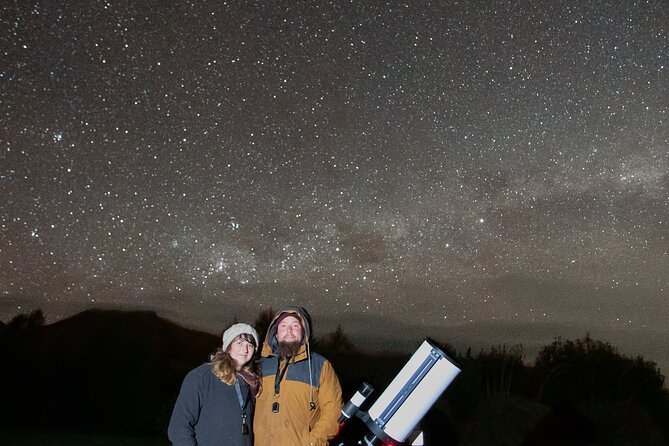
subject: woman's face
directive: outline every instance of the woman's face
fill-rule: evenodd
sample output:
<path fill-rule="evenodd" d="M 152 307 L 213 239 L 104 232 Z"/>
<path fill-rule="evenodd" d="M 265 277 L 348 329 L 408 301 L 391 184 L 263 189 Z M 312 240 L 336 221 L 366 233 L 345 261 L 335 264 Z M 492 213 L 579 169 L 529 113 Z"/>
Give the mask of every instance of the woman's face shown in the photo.
<path fill-rule="evenodd" d="M 253 356 L 255 349 L 254 345 L 245 340 L 239 336 L 234 339 L 230 345 L 229 350 L 230 357 L 234 360 L 236 365 L 237 369 L 239 369 L 250 361 Z"/>

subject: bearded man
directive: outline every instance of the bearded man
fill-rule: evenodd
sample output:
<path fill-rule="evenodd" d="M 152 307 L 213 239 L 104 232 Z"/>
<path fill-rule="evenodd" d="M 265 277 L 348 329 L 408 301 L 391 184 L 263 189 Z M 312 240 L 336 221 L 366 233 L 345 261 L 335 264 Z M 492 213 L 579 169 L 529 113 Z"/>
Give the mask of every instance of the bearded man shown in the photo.
<path fill-rule="evenodd" d="M 260 363 L 262 382 L 262 390 L 257 398 L 254 420 L 255 446 L 293 446 L 297 445 L 320 446 L 327 446 L 329 439 L 334 437 L 338 431 L 338 419 L 341 409 L 341 386 L 332 366 L 329 361 L 317 353 L 310 351 L 311 321 L 306 309 L 298 307 L 284 307 L 277 312 L 269 326 L 262 349 Z"/>

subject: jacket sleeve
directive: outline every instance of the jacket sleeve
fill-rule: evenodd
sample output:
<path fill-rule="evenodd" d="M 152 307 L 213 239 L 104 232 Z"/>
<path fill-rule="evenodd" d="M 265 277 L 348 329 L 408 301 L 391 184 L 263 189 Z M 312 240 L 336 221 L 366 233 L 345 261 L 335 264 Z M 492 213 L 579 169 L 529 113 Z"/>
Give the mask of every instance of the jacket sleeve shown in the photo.
<path fill-rule="evenodd" d="M 184 379 L 180 392 L 174 407 L 168 428 L 168 437 L 173 446 L 197 446 L 197 442 L 194 428 L 198 421 L 201 407 L 202 395 L 201 383 L 196 374 L 190 372 Z"/>
<path fill-rule="evenodd" d="M 340 414 L 342 405 L 341 400 L 342 392 L 339 380 L 332 366 L 329 361 L 325 361 L 321 373 L 319 396 L 319 404 L 320 416 L 318 420 L 312 428 L 309 436 L 310 446 L 327 446 L 328 440 L 332 438 L 338 433 L 339 427 L 337 421 Z"/>

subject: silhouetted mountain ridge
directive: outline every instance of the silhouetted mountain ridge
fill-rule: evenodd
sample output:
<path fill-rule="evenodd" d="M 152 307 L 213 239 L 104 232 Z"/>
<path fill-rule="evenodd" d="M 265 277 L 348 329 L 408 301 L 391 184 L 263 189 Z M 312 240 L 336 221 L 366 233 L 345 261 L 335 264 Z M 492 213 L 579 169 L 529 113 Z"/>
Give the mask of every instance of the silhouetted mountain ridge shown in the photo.
<path fill-rule="evenodd" d="M 217 336 L 182 327 L 149 311 L 88 310 L 50 325 L 31 327 L 23 331 L 11 334 L 12 339 L 3 339 L 0 343 L 7 366 L 2 368 L 0 384 L 6 403 L 2 405 L 2 419 L 9 420 L 11 424 L 34 428 L 64 428 L 132 432 L 151 432 L 168 417 L 181 381 L 187 371 L 206 360 L 209 353 L 214 351 L 219 342 Z"/>

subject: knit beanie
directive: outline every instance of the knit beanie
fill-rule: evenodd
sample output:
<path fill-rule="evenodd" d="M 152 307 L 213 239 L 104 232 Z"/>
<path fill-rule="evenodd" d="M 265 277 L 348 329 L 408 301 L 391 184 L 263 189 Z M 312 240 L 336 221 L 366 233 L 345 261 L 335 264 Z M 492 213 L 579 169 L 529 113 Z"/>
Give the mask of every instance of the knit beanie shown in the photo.
<path fill-rule="evenodd" d="M 277 317 L 275 322 L 274 325 L 278 326 L 281 322 L 281 321 L 287 317 L 293 317 L 297 319 L 302 325 L 302 321 L 300 317 L 297 313 L 293 312 L 283 312 Z"/>
<path fill-rule="evenodd" d="M 222 341 L 222 350 L 226 351 L 231 343 L 235 338 L 241 334 L 247 334 L 251 335 L 254 339 L 256 344 L 256 348 L 260 347 L 259 346 L 259 342 L 258 335 L 255 329 L 249 325 L 244 323 L 237 323 L 228 328 L 223 334 Z"/>
<path fill-rule="evenodd" d="M 282 312 L 276 319 L 274 325 L 277 326 L 286 318 L 289 317 L 293 317 L 299 321 L 304 331 L 305 327 L 305 322 L 300 314 L 296 312 Z"/>

